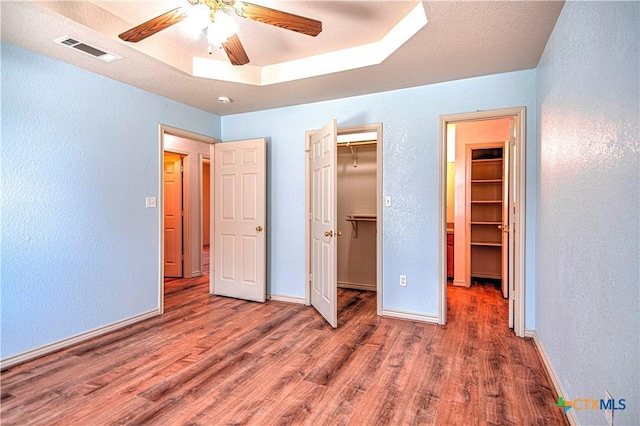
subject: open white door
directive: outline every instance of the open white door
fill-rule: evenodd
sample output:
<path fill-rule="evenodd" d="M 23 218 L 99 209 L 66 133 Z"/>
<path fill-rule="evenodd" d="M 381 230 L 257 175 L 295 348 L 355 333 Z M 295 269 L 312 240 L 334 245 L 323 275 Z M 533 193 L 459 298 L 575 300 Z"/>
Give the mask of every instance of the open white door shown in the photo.
<path fill-rule="evenodd" d="M 334 119 L 317 132 L 311 136 L 311 201 L 310 205 L 311 231 L 310 251 L 311 255 L 311 304 L 327 321 L 333 328 L 337 327 L 337 273 L 336 208 L 337 120 Z"/>
<path fill-rule="evenodd" d="M 514 276 L 514 270 L 516 263 L 514 260 L 515 220 L 515 192 L 516 188 L 515 179 L 515 138 L 511 137 L 504 145 L 504 175 L 503 184 L 504 188 L 503 201 L 503 238 L 502 245 L 503 249 L 502 272 L 502 285 L 503 297 L 508 298 L 509 318 L 509 327 L 514 328 L 515 283 Z M 513 133 L 513 122 L 511 123 L 512 129 L 511 135 Z"/>
<path fill-rule="evenodd" d="M 249 140 L 216 144 L 214 150 L 214 242 L 212 250 L 214 254 L 213 271 L 211 275 L 214 294 L 260 302 L 265 302 L 266 296 L 266 139 L 261 139 Z"/>
<path fill-rule="evenodd" d="M 510 231 L 509 226 L 509 207 L 510 203 L 509 199 L 510 191 L 509 179 L 510 175 L 509 171 L 510 165 L 510 158 L 509 154 L 510 148 L 510 142 L 505 140 L 503 151 L 503 183 L 502 206 L 502 224 L 500 227 L 502 231 L 502 260 L 501 265 L 502 269 L 501 276 L 503 298 L 507 298 L 509 293 L 509 261 L 510 257 L 509 248 Z"/>

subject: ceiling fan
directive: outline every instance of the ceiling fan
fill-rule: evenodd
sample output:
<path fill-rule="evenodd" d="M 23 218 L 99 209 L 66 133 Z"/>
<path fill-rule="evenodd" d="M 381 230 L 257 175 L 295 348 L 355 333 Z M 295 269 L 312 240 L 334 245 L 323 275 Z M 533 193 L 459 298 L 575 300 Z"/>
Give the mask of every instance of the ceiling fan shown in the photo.
<path fill-rule="evenodd" d="M 193 7 L 178 7 L 119 34 L 119 38 L 128 42 L 138 42 L 156 33 L 193 16 L 200 15 L 202 28 L 207 27 L 210 54 L 213 45 L 220 46 L 226 53 L 232 65 L 244 65 L 250 62 L 243 46 L 237 34 L 235 23 L 226 13 L 233 12 L 238 16 L 315 37 L 322 31 L 322 22 L 317 20 L 242 1 L 230 0 L 188 0 Z"/>

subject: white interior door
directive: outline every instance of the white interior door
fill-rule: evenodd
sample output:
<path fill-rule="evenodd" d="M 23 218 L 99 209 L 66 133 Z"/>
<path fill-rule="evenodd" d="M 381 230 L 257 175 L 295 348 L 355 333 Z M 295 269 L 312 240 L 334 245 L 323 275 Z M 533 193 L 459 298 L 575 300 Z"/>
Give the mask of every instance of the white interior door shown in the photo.
<path fill-rule="evenodd" d="M 164 276 L 181 278 L 183 275 L 183 215 L 182 196 L 183 192 L 182 171 L 182 159 L 180 155 L 168 152 L 164 152 Z"/>
<path fill-rule="evenodd" d="M 337 259 L 336 204 L 337 124 L 335 118 L 311 137 L 311 201 L 310 205 L 311 231 L 310 251 L 311 255 L 311 304 L 327 321 L 333 327 L 337 327 Z"/>
<path fill-rule="evenodd" d="M 514 258 L 515 252 L 515 218 L 516 200 L 515 193 L 517 189 L 515 175 L 515 152 L 516 148 L 514 136 L 510 140 L 505 142 L 504 154 L 505 164 L 504 192 L 503 207 L 503 222 L 506 226 L 503 230 L 503 267 L 502 288 L 504 298 L 508 297 L 509 315 L 509 327 L 514 328 L 515 286 L 514 272 L 516 263 Z M 514 125 L 512 121 L 512 129 Z"/>
<path fill-rule="evenodd" d="M 214 243 L 212 249 L 214 259 L 211 277 L 214 294 L 261 302 L 266 300 L 266 139 L 261 139 L 249 140 L 216 144 L 214 148 Z"/>
<path fill-rule="evenodd" d="M 509 200 L 510 192 L 509 188 L 510 166 L 510 158 L 509 154 L 510 142 L 506 141 L 504 144 L 503 153 L 503 174 L 502 215 L 502 224 L 500 227 L 502 231 L 502 245 L 501 280 L 503 297 L 507 299 L 509 290 L 509 254 L 509 239 L 510 234 L 509 221 Z"/>

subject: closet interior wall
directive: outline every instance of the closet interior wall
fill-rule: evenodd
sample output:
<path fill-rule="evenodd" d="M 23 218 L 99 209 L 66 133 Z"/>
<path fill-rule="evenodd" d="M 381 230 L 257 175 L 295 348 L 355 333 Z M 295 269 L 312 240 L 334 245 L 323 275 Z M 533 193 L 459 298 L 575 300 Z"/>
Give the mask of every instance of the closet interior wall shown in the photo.
<path fill-rule="evenodd" d="M 377 166 L 376 143 L 358 146 L 353 150 L 345 145 L 338 145 L 337 154 L 337 217 L 338 229 L 343 234 L 338 238 L 337 255 L 337 278 L 339 287 L 376 291 L 376 174 Z M 348 221 L 347 218 L 354 215 L 371 217 L 371 219 Z"/>

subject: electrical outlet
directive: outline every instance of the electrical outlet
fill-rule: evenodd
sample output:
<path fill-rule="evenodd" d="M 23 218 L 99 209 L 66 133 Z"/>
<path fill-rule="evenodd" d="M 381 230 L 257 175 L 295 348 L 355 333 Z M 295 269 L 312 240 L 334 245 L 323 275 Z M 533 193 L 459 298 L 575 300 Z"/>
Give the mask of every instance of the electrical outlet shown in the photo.
<path fill-rule="evenodd" d="M 612 408 L 608 408 L 604 410 L 605 419 L 608 426 L 613 426 L 613 418 L 615 401 L 613 399 L 611 395 L 608 391 L 605 391 L 605 397 L 604 399 L 606 403 L 612 402 L 613 403 L 609 406 Z"/>
<path fill-rule="evenodd" d="M 156 197 L 146 197 L 145 202 L 146 208 L 156 208 Z"/>
<path fill-rule="evenodd" d="M 406 287 L 407 285 L 407 279 L 406 275 L 400 275 L 400 286 Z"/>

